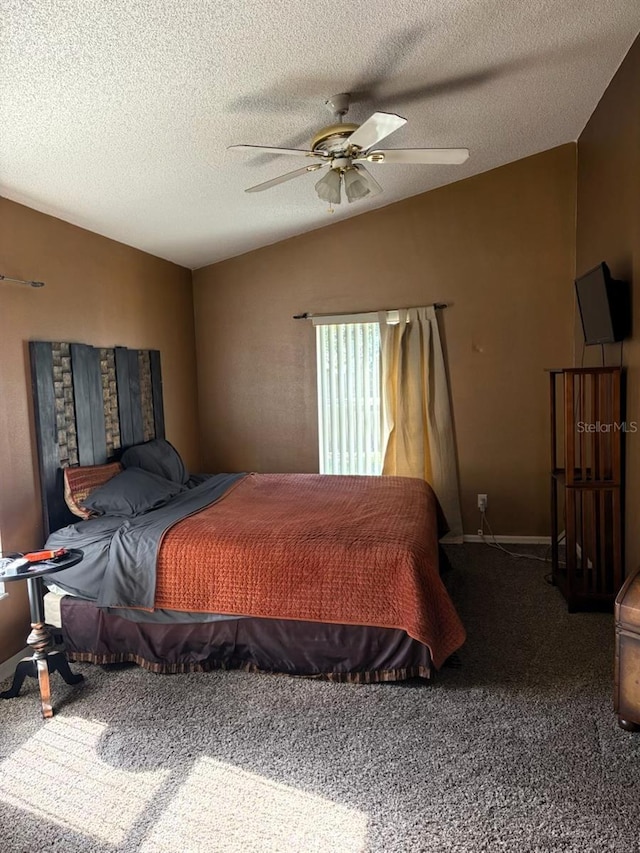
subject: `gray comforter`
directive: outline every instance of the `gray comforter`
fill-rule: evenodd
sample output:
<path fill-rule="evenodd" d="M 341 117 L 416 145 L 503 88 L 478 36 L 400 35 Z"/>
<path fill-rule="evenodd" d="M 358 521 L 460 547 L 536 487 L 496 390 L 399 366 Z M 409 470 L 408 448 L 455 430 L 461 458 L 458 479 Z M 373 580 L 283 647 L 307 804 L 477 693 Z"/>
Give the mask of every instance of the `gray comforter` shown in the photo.
<path fill-rule="evenodd" d="M 213 475 L 200 484 L 178 495 L 162 507 L 134 518 L 104 516 L 72 524 L 53 533 L 47 540 L 46 547 L 52 549 L 64 547 L 81 549 L 84 553 L 84 560 L 76 566 L 51 576 L 51 581 L 57 586 L 73 595 L 94 601 L 101 607 L 115 610 L 121 615 L 145 621 L 176 621 L 176 615 L 169 611 L 157 611 L 153 614 L 137 611 L 125 612 L 124 608 L 153 608 L 155 598 L 157 553 L 164 533 L 182 519 L 199 511 L 222 497 L 232 484 L 245 475 L 241 473 Z M 200 614 L 181 614 L 180 621 L 208 621 L 213 618 L 235 618 Z"/>

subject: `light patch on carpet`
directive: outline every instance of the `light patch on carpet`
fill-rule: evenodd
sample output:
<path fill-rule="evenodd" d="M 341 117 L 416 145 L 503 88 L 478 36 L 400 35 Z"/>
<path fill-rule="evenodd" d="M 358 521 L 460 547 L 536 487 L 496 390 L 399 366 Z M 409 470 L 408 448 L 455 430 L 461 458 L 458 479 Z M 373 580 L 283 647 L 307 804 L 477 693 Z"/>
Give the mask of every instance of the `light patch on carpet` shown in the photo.
<path fill-rule="evenodd" d="M 174 853 L 177 848 L 183 853 L 197 853 L 209 849 L 221 853 L 281 853 L 284 849 L 291 853 L 361 853 L 366 849 L 367 829 L 367 815 L 324 798 L 261 777 L 207 757 L 200 757 L 140 849 L 142 853 Z"/>
<path fill-rule="evenodd" d="M 62 826 L 99 840 L 115 844 L 123 842 L 137 819 L 146 808 L 169 774 L 164 770 L 137 772 L 110 767 L 96 755 L 100 739 L 107 728 L 105 723 L 60 715 L 51 720 L 0 764 L 0 797 L 4 802 Z"/>

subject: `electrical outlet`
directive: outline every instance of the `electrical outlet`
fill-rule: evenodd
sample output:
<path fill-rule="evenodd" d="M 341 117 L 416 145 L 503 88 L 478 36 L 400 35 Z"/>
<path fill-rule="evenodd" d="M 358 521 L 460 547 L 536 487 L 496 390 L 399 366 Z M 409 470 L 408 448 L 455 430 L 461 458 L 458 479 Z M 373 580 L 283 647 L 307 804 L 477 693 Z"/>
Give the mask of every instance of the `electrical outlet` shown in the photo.
<path fill-rule="evenodd" d="M 488 500 L 486 494 L 477 494 L 477 504 L 478 508 L 481 512 L 485 512 L 487 509 Z"/>

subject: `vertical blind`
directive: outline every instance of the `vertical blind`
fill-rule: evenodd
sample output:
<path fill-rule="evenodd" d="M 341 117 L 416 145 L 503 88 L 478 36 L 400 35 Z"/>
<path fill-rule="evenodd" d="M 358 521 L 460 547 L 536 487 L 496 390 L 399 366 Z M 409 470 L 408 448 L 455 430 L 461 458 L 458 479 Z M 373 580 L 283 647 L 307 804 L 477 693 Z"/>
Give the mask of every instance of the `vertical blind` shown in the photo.
<path fill-rule="evenodd" d="M 379 475 L 382 469 L 381 424 L 380 336 L 378 323 L 342 323 L 330 325 L 316 325 L 316 334 L 319 434 L 320 472 L 324 474 L 354 474 Z"/>

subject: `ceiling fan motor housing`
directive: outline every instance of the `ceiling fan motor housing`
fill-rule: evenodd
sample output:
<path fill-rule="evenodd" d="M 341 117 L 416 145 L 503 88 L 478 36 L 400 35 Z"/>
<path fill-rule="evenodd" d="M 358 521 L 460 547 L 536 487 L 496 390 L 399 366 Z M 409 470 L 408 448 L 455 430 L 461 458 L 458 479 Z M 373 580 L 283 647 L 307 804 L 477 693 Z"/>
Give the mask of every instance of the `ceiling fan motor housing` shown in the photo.
<path fill-rule="evenodd" d="M 310 146 L 312 151 L 325 152 L 329 154 L 337 154 L 345 150 L 348 139 L 354 131 L 358 129 L 359 125 L 351 123 L 344 123 L 327 126 L 321 129 L 313 138 Z"/>

